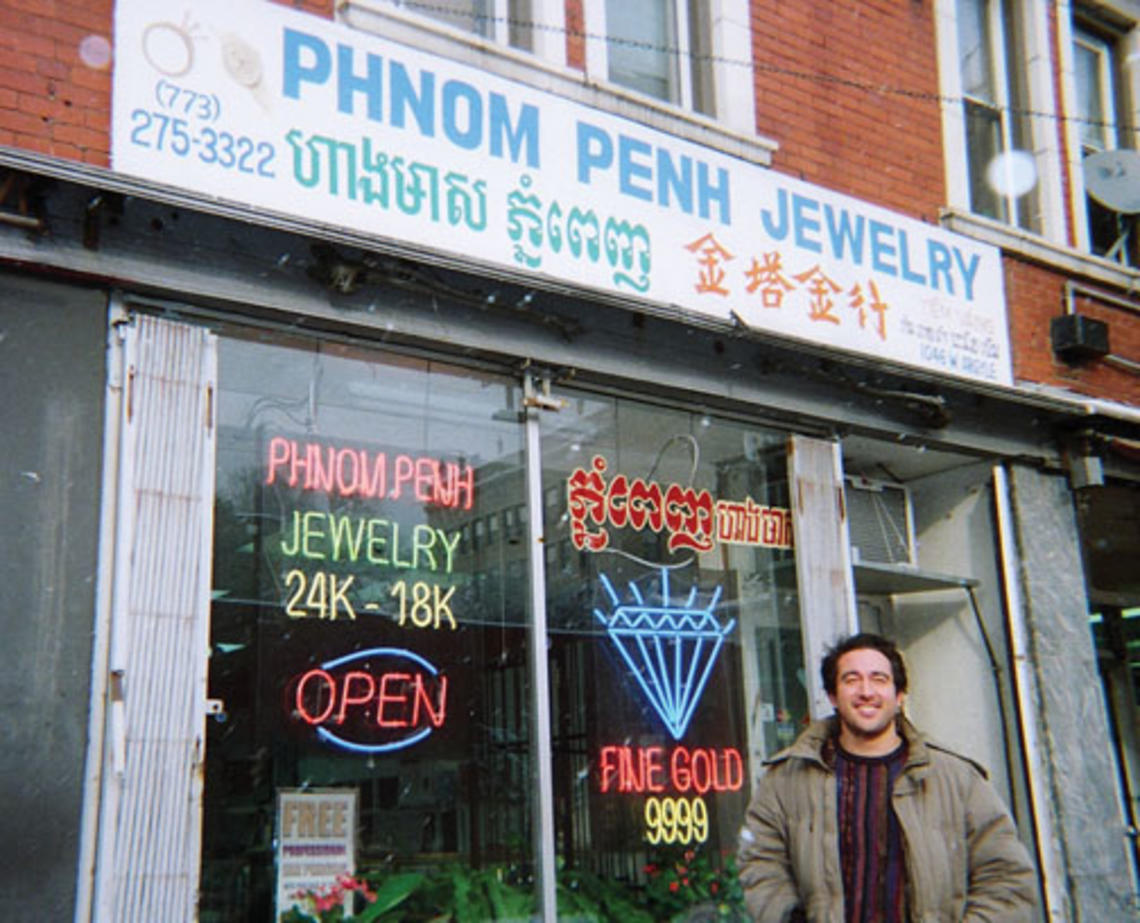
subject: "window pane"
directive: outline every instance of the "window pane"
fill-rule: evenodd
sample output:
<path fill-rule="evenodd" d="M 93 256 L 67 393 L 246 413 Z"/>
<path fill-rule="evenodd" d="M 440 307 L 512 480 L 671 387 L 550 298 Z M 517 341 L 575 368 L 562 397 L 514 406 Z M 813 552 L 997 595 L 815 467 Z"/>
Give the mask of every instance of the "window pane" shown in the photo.
<path fill-rule="evenodd" d="M 1082 147 L 1087 151 L 1102 151 L 1114 146 L 1111 142 L 1111 132 L 1107 124 L 1111 118 L 1107 103 L 1110 98 L 1111 90 L 1105 83 L 1106 74 L 1110 73 L 1109 50 L 1104 44 L 1076 30 L 1076 39 L 1074 45 L 1074 73 L 1077 97 L 1076 101 Z"/>
<path fill-rule="evenodd" d="M 272 920 L 279 875 L 292 876 L 294 891 L 344 860 L 344 841 L 355 843 L 355 869 L 374 883 L 395 881 L 410 892 L 399 906 L 414 919 L 427 919 L 466 899 L 477 902 L 491 880 L 523 907 L 533 907 L 530 723 L 527 545 L 505 542 L 502 528 L 478 528 L 524 501 L 523 446 L 513 383 L 438 364 L 324 344 L 227 338 L 221 340 L 210 696 L 224 702 L 224 716 L 208 725 L 200 920 Z"/>
<path fill-rule="evenodd" d="M 458 29 L 486 37 L 491 37 L 494 33 L 494 25 L 492 18 L 494 11 L 493 0 L 432 0 L 426 4 L 417 2 L 409 4 L 409 8 L 413 11 L 445 23 Z"/>
<path fill-rule="evenodd" d="M 530 51 L 534 51 L 534 36 L 532 0 L 509 0 L 509 43 L 512 47 Z"/>
<path fill-rule="evenodd" d="M 987 0 L 959 0 L 957 20 L 959 41 L 959 55 L 963 93 L 969 97 L 993 104 L 996 100 L 993 79 L 994 71 L 987 18 Z"/>
<path fill-rule="evenodd" d="M 582 394 L 545 426 L 542 448 L 545 482 L 559 487 L 557 507 L 547 510 L 546 536 L 561 552 L 547 559 L 547 580 L 557 843 L 561 873 L 560 916 L 586 919 L 601 899 L 626 908 L 629 921 L 679 920 L 683 911 L 704 907 L 715 889 L 731 904 L 735 881 L 732 858 L 753 775 L 764 756 L 791 742 L 807 714 L 793 552 L 790 547 L 784 435 L 689 413 Z M 693 509 L 714 509 L 724 529 L 652 517 L 669 496 L 677 503 L 686 493 Z"/>
<path fill-rule="evenodd" d="M 997 113 L 987 107 L 967 102 L 966 109 L 966 124 L 969 158 L 971 211 L 997 219 L 1004 219 L 1003 201 L 991 186 L 986 175 L 988 166 L 1001 149 L 1000 119 Z"/>
<path fill-rule="evenodd" d="M 691 71 L 693 94 L 692 108 L 697 112 L 713 117 L 716 113 L 715 84 L 712 63 L 713 47 L 709 6 L 701 0 L 689 0 L 688 5 Z"/>
<path fill-rule="evenodd" d="M 1130 229 L 1131 219 L 1111 210 L 1088 195 L 1086 201 L 1089 232 L 1090 252 L 1104 257 L 1113 251 L 1113 257 L 1123 262 L 1134 263 L 1136 247 L 1136 241 L 1125 241 L 1128 245 L 1122 250 L 1112 251 L 1126 231 Z"/>
<path fill-rule="evenodd" d="M 608 42 L 609 79 L 613 82 L 663 100 L 678 102 L 675 75 L 677 59 L 674 4 L 669 0 L 606 0 L 606 31 Z"/>

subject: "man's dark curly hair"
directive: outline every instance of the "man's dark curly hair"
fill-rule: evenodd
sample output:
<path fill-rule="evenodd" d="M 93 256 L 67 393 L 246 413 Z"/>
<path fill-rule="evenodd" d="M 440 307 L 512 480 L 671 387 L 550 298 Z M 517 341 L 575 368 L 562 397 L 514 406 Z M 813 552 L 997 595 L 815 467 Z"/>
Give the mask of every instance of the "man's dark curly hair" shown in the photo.
<path fill-rule="evenodd" d="M 835 695 L 837 691 L 837 667 L 840 656 L 855 650 L 871 649 L 882 653 L 891 664 L 893 681 L 897 692 L 904 694 L 907 690 L 907 676 L 906 667 L 902 656 L 894 642 L 877 634 L 864 632 L 842 638 L 826 651 L 820 667 L 824 688 L 829 695 Z"/>

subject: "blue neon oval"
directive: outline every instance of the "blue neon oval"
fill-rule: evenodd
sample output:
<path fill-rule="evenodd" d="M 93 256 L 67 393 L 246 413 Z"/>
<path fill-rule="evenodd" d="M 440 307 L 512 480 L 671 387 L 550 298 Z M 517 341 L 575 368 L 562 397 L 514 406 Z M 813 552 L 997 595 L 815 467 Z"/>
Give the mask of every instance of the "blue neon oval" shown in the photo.
<path fill-rule="evenodd" d="M 327 743 L 353 752 L 364 753 L 379 753 L 396 751 L 409 747 L 426 739 L 434 729 L 430 724 L 419 729 L 406 738 L 377 744 L 367 744 L 349 740 L 336 734 L 322 726 L 314 726 L 318 736 Z M 353 662 L 381 657 L 409 660 L 421 667 L 433 676 L 439 676 L 439 670 L 422 656 L 406 649 L 379 647 L 355 652 L 332 659 L 320 664 L 320 669 L 330 672 Z"/>

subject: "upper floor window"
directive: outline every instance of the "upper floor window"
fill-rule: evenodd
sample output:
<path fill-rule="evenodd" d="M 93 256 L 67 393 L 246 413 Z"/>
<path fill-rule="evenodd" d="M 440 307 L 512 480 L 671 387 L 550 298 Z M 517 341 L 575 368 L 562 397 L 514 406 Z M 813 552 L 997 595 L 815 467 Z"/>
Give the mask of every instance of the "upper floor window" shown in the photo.
<path fill-rule="evenodd" d="M 420 16 L 426 17 L 463 32 L 467 32 L 500 44 L 527 51 L 536 51 L 535 4 L 542 4 L 545 0 L 387 0 L 387 5 Z"/>
<path fill-rule="evenodd" d="M 717 4 L 701 0 L 583 0 L 587 75 L 712 119 L 749 136 L 756 132 L 748 0 L 723 0 Z"/>
<path fill-rule="evenodd" d="M 706 115 L 713 115 L 715 111 L 711 63 L 710 6 L 697 0 L 605 0 L 605 26 L 608 79 L 614 83 Z"/>
<path fill-rule="evenodd" d="M 1117 131 L 1115 123 L 1115 66 L 1113 49 L 1109 42 L 1080 25 L 1074 25 L 1073 36 L 1074 73 L 1082 153 L 1087 154 L 1117 148 Z"/>
<path fill-rule="evenodd" d="M 1023 57 L 1015 38 L 1024 31 L 1019 27 L 1020 6 L 1010 0 L 957 0 L 957 31 L 959 72 L 963 111 L 970 211 L 1023 228 L 1037 231 L 1035 193 L 1029 180 L 1036 177 L 1031 153 L 1034 148 L 1028 118 L 1030 109 Z"/>
<path fill-rule="evenodd" d="M 1090 156 L 1128 146 L 1121 124 L 1123 93 L 1121 63 L 1117 51 L 1119 35 L 1107 28 L 1081 18 L 1080 11 L 1075 10 L 1072 28 L 1073 104 L 1082 160 Z M 1113 210 L 1111 201 L 1101 201 L 1085 193 L 1085 207 L 1089 250 L 1094 254 L 1136 265 L 1140 250 L 1135 231 L 1135 217 Z"/>

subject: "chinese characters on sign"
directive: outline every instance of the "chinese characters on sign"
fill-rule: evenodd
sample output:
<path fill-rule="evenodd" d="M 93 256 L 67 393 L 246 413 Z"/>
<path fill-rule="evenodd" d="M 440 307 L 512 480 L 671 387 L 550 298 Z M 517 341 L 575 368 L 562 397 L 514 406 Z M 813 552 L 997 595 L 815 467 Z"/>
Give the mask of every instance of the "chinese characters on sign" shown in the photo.
<path fill-rule="evenodd" d="M 695 292 L 700 295 L 731 296 L 742 283 L 744 293 L 757 296 L 764 310 L 780 310 L 802 293 L 799 306 L 807 318 L 812 323 L 825 322 L 839 327 L 847 316 L 861 330 L 867 330 L 883 341 L 887 340 L 886 314 L 890 306 L 882 300 L 874 278 L 844 286 L 828 275 L 818 263 L 788 279 L 783 267 L 783 254 L 779 251 L 770 251 L 752 259 L 748 269 L 737 278 L 731 277 L 724 264 L 736 258 L 720 245 L 711 232 L 685 245 L 685 249 L 697 255 Z"/>

